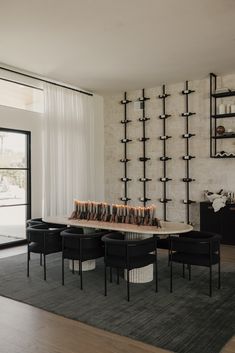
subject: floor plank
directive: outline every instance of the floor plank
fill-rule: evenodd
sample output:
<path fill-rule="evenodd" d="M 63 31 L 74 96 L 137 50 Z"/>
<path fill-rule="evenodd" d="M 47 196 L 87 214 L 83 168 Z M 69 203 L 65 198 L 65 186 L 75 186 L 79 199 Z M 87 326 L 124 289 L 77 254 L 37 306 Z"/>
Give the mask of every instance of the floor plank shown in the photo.
<path fill-rule="evenodd" d="M 0 305 L 1 309 L 0 322 L 0 331 L 1 353 L 16 353 L 20 352 L 29 353 L 39 353 L 43 352 L 52 353 L 146 353 L 170 353 L 168 351 L 161 349 L 124 337 L 101 330 L 48 312 L 28 305 L 11 300 L 6 298 L 0 297 Z"/>

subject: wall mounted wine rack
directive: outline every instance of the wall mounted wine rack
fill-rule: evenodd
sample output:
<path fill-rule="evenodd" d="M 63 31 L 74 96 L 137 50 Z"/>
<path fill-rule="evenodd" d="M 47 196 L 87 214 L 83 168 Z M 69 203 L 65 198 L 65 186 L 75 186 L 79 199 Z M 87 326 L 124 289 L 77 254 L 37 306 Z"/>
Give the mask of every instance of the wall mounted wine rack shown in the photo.
<path fill-rule="evenodd" d="M 146 122 L 151 119 L 150 118 L 146 116 L 145 108 L 146 102 L 146 101 L 150 99 L 151 98 L 145 97 L 145 91 L 146 90 L 142 89 L 142 96 L 137 100 L 141 102 L 142 115 L 143 116 L 139 118 L 139 120 L 142 124 L 142 137 L 138 140 L 142 143 L 143 147 L 143 155 L 139 159 L 143 164 L 143 176 L 139 178 L 139 180 L 143 185 L 143 196 L 139 198 L 140 203 L 141 201 L 145 207 L 146 203 L 151 200 L 151 199 L 147 197 L 146 186 L 146 185 L 151 179 L 146 176 L 146 165 L 150 158 L 146 156 L 146 143 L 149 139 L 146 135 Z"/>
<path fill-rule="evenodd" d="M 127 114 L 127 105 L 132 102 L 131 101 L 127 99 L 127 92 L 124 93 L 124 99 L 119 102 L 123 105 L 124 109 L 124 119 L 119 122 L 123 125 L 124 129 L 124 138 L 120 140 L 124 147 L 124 153 L 123 158 L 119 161 L 123 164 L 124 168 L 124 175 L 121 179 L 121 182 L 125 183 L 124 184 L 124 196 L 119 199 L 124 202 L 126 206 L 131 199 L 128 196 L 128 184 L 131 180 L 128 176 L 128 164 L 130 161 L 129 157 L 128 159 L 128 154 L 127 147 L 128 143 L 132 141 L 131 139 L 128 139 L 127 134 L 127 127 L 130 122 L 131 124 L 131 120 L 128 119 Z"/>
<path fill-rule="evenodd" d="M 196 181 L 190 177 L 190 162 L 195 156 L 190 155 L 190 146 L 189 144 L 190 140 L 195 134 L 189 132 L 189 118 L 197 113 L 191 112 L 190 113 L 189 106 L 189 95 L 195 92 L 194 90 L 189 89 L 188 82 L 187 80 L 185 83 L 185 88 L 181 93 L 185 98 L 185 112 L 180 115 L 185 118 L 185 132 L 182 136 L 185 140 L 186 150 L 186 154 L 182 157 L 186 164 L 186 174 L 184 178 L 182 180 L 186 185 L 186 199 L 183 200 L 183 202 L 186 206 L 186 219 L 188 224 L 190 224 L 190 205 L 195 202 L 190 199 L 190 186 L 191 182 Z"/>
<path fill-rule="evenodd" d="M 160 140 L 162 140 L 163 144 L 163 154 L 161 158 L 160 156 L 160 159 L 163 163 L 163 175 L 160 179 L 160 180 L 163 184 L 163 193 L 162 197 L 160 201 L 163 205 L 163 217 L 166 222 L 167 216 L 167 203 L 172 200 L 171 199 L 167 197 L 167 184 L 171 179 L 167 177 L 167 163 L 171 158 L 167 156 L 167 140 L 171 138 L 172 136 L 167 135 L 166 128 L 167 128 L 166 123 L 167 117 L 168 119 L 171 115 L 166 113 L 166 100 L 170 95 L 165 92 L 165 85 L 163 85 L 162 88 L 162 94 L 161 94 L 157 97 L 162 100 L 162 114 L 158 116 L 162 121 L 162 135 L 160 136 Z"/>

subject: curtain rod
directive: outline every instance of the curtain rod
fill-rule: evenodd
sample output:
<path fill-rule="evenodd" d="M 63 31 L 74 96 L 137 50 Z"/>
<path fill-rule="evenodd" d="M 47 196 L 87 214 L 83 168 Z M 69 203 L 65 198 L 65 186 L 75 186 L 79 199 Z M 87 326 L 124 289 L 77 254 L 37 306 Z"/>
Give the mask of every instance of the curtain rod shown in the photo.
<path fill-rule="evenodd" d="M 22 73 L 15 70 L 10 69 L 0 66 L 0 69 L 17 74 L 19 74 L 26 77 L 34 79 L 47 83 L 53 84 L 53 85 L 61 87 L 67 89 L 75 91 L 89 96 L 93 96 L 93 94 L 88 92 L 83 91 L 78 89 L 73 88 L 60 84 L 47 80 L 43 79 L 27 74 Z"/>

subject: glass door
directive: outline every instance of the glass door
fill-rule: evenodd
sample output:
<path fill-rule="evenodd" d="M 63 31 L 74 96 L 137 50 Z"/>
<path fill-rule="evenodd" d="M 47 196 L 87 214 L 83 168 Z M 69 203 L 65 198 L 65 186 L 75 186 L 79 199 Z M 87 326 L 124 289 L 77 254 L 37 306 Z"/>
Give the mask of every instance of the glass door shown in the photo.
<path fill-rule="evenodd" d="M 26 228 L 25 224 L 27 219 L 31 218 L 31 180 L 30 141 L 31 137 L 30 132 L 26 131 L 8 129 L 0 128 L 0 247 L 17 245 L 17 244 L 26 240 Z"/>

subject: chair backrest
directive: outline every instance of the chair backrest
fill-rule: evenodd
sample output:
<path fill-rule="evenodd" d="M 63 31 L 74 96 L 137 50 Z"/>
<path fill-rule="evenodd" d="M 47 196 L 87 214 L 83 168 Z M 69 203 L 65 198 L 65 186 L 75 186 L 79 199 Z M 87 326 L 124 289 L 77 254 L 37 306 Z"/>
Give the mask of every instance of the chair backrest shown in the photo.
<path fill-rule="evenodd" d="M 144 256 L 156 250 L 157 244 L 157 238 L 153 237 L 145 239 L 135 240 L 129 240 L 125 239 L 125 235 L 121 233 L 117 232 L 116 233 L 112 233 L 105 235 L 102 239 L 105 244 L 105 257 L 113 256 L 125 258 L 127 257 L 130 259 L 134 257 Z"/>
<path fill-rule="evenodd" d="M 51 228 L 49 224 L 43 223 L 39 224 L 29 227 L 26 229 L 27 239 L 29 243 L 33 242 L 38 244 L 39 247 L 50 249 L 60 244 L 61 244 L 61 240 L 60 233 L 62 230 L 62 228 Z"/>
<path fill-rule="evenodd" d="M 35 225 L 39 225 L 43 223 L 42 218 L 33 218 L 35 219 L 30 219 L 26 221 L 26 227 L 30 227 Z"/>
<path fill-rule="evenodd" d="M 94 233 L 84 234 L 83 235 L 83 230 L 80 228 L 69 228 L 61 232 L 61 236 L 63 240 L 63 249 L 79 251 L 80 251 L 81 248 L 84 252 L 86 250 L 91 251 L 91 250 L 99 248 L 103 246 L 101 239 L 103 235 L 107 234 L 107 231 L 94 231 Z"/>
<path fill-rule="evenodd" d="M 179 238 L 172 236 L 170 237 L 171 251 L 177 251 L 183 253 L 203 255 L 209 255 L 212 253 L 218 252 L 220 247 L 220 236 L 214 233 L 195 231 L 190 232 L 180 236 Z"/>

